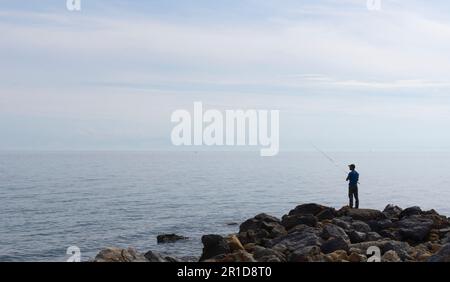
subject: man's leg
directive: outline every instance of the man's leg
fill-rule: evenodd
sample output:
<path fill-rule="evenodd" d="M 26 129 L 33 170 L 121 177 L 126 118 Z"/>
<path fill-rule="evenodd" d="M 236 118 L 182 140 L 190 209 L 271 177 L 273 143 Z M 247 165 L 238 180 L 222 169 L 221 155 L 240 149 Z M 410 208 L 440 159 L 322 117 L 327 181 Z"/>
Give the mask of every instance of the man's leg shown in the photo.
<path fill-rule="evenodd" d="M 349 187 L 349 194 L 348 192 L 349 200 L 349 207 L 352 208 L 353 208 L 353 194 L 352 189 L 353 188 Z"/>
<path fill-rule="evenodd" d="M 358 187 L 355 187 L 353 193 L 353 194 L 355 198 L 355 208 L 358 209 L 359 207 L 359 202 L 358 191 Z"/>

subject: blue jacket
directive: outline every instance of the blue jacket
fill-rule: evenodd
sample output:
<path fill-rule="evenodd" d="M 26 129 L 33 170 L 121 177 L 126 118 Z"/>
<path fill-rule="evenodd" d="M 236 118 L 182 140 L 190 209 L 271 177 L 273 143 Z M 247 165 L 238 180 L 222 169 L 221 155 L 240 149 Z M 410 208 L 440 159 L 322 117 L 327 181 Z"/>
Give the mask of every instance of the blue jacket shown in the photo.
<path fill-rule="evenodd" d="M 348 175 L 347 179 L 345 180 L 349 181 L 349 186 L 357 186 L 359 179 L 359 174 L 358 172 L 354 170 L 355 171 L 351 171 Z"/>

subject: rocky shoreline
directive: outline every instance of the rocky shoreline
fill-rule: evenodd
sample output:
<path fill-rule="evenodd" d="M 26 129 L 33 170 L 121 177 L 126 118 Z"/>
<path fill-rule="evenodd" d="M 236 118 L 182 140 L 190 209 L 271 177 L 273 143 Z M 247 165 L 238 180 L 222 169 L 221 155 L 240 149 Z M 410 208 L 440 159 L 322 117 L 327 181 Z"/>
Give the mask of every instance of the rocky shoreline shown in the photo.
<path fill-rule="evenodd" d="M 402 208 L 389 204 L 383 211 L 368 209 L 352 209 L 345 207 L 338 210 L 318 204 L 303 204 L 296 207 L 280 219 L 263 213 L 251 218 L 240 224 L 238 233 L 225 236 L 211 234 L 202 236 L 203 252 L 199 258 L 180 258 L 165 256 L 155 252 L 140 253 L 133 249 L 107 248 L 100 251 L 93 261 L 98 262 L 193 262 L 197 261 L 208 262 L 365 262 L 370 261 L 393 262 L 450 262 L 450 219 L 432 210 L 424 211 L 419 207 Z M 168 238 L 187 239 L 170 233 Z"/>

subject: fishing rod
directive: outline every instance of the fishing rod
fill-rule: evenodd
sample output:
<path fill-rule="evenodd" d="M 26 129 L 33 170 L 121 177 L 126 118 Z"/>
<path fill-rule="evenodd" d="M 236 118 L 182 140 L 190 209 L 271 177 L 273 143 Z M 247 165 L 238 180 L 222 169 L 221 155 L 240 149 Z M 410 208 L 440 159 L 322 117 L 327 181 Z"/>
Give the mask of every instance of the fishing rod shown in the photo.
<path fill-rule="evenodd" d="M 324 151 L 320 149 L 315 145 L 312 143 L 310 144 L 320 153 L 329 161 L 338 169 L 342 171 L 347 174 L 348 173 L 347 170 L 343 170 L 341 166 L 330 156 L 324 152 Z"/>
<path fill-rule="evenodd" d="M 311 142 L 309 143 L 320 153 L 329 161 L 339 170 L 341 170 L 346 174 L 348 174 L 348 171 L 343 169 L 332 157 L 327 154 L 326 153 Z M 358 184 L 360 184 L 359 181 Z"/>

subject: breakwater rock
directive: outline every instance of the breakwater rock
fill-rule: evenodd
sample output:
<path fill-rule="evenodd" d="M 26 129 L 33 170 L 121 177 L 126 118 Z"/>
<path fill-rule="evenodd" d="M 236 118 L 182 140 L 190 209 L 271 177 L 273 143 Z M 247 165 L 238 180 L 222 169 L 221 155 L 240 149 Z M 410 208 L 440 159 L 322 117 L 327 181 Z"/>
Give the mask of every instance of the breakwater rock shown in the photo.
<path fill-rule="evenodd" d="M 425 211 L 418 207 L 411 207 L 404 209 L 390 204 L 382 211 L 370 209 L 352 209 L 345 207 L 339 209 L 311 203 L 299 205 L 281 218 L 262 213 L 241 223 L 238 233 L 225 236 L 211 234 L 202 236 L 203 252 L 196 258 L 178 258 L 166 256 L 150 251 L 142 255 L 133 249 L 122 249 L 110 248 L 102 250 L 93 261 L 102 262 L 107 261 L 116 262 L 165 262 L 188 261 L 221 262 L 363 262 L 370 261 L 393 262 L 450 262 L 450 219 L 432 210 Z"/>

